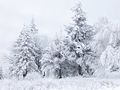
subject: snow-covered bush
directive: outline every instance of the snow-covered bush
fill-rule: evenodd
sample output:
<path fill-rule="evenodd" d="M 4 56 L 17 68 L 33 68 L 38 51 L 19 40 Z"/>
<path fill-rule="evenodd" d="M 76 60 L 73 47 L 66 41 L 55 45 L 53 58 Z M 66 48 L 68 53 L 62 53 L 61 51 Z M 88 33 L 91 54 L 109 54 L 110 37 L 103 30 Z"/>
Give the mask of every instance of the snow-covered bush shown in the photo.
<path fill-rule="evenodd" d="M 30 72 L 32 73 L 28 73 L 28 75 L 24 78 L 27 80 L 36 80 L 42 78 L 41 73 L 37 72 Z"/>
<path fill-rule="evenodd" d="M 106 49 L 102 54 L 100 58 L 101 62 L 105 69 L 109 70 L 110 71 L 118 71 L 120 67 L 120 31 L 114 31 L 116 32 L 112 32 L 110 39 L 109 44 Z"/>
<path fill-rule="evenodd" d="M 78 74 L 77 67 L 78 69 L 78 64 L 73 61 L 65 60 L 66 61 L 62 62 L 61 66 L 62 76 L 65 77 L 71 77 L 79 75 Z"/>
<path fill-rule="evenodd" d="M 112 25 L 108 19 L 106 18 L 101 18 L 94 26 L 95 33 L 94 40 L 92 43 L 93 48 L 95 51 L 98 58 L 99 59 L 102 53 L 107 47 L 109 43 L 110 37 L 112 30 Z"/>

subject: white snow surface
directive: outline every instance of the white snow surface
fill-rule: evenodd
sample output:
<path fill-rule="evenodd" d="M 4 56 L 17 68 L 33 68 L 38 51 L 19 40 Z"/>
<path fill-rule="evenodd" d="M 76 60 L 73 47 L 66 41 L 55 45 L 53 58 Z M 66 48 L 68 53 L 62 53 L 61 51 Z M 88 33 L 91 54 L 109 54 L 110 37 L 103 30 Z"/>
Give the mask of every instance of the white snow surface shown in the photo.
<path fill-rule="evenodd" d="M 17 80 L 5 79 L 0 81 L 0 90 L 120 90 L 120 79 L 105 79 L 89 78 L 73 77 L 69 78 L 59 79 L 41 78 L 40 78 L 32 80 L 25 79 L 23 80 Z"/>

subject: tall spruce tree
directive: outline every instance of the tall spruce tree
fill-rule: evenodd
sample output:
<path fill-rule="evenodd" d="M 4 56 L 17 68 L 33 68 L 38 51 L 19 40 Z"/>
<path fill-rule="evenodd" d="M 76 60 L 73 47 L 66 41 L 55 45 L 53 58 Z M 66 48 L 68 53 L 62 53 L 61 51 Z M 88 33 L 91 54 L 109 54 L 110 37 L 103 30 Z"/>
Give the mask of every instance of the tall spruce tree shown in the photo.
<path fill-rule="evenodd" d="M 38 69 L 38 65 L 37 60 L 40 55 L 41 55 L 40 50 L 37 46 L 35 40 L 34 40 L 36 33 L 37 35 L 38 30 L 36 28 L 34 22 L 33 24 L 33 20 L 31 24 L 29 27 L 24 26 L 24 27 L 19 36 L 19 37 L 15 43 L 12 51 L 13 55 L 12 62 L 11 60 L 12 65 L 11 70 L 12 75 L 14 75 L 18 77 L 26 77 L 26 75 L 30 72 L 35 71 L 39 71 Z"/>
<path fill-rule="evenodd" d="M 93 54 L 94 55 L 92 50 L 90 46 L 90 42 L 92 41 L 93 34 L 93 30 L 92 26 L 88 25 L 87 22 L 85 15 L 85 14 L 81 8 L 81 4 L 79 2 L 79 5 L 78 3 L 74 9 L 74 14 L 75 14 L 73 18 L 73 24 L 72 24 L 66 28 L 68 29 L 66 30 L 68 35 L 67 36 L 68 39 L 70 39 L 69 50 L 72 53 L 70 54 L 75 54 L 73 55 L 74 59 L 74 60 L 77 64 L 78 62 L 78 74 L 81 75 L 86 74 L 84 73 L 89 74 L 90 74 L 92 70 L 91 71 L 90 67 L 89 63 L 90 65 L 93 61 L 92 62 L 93 58 Z"/>

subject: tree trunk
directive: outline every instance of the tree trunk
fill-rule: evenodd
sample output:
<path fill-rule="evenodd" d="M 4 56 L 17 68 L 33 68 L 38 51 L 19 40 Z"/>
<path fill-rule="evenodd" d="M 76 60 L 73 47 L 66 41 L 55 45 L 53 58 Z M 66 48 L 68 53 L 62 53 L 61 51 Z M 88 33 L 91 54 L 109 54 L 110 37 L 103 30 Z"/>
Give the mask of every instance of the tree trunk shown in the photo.
<path fill-rule="evenodd" d="M 58 77 L 59 79 L 63 77 L 62 76 L 61 64 L 59 63 L 58 75 Z"/>
<path fill-rule="evenodd" d="M 86 70 L 88 74 L 90 73 L 89 68 L 88 64 L 87 66 L 86 64 Z"/>
<path fill-rule="evenodd" d="M 27 75 L 28 71 L 26 69 L 25 72 L 23 73 L 23 77 L 24 79 Z"/>
<path fill-rule="evenodd" d="M 43 79 L 45 76 L 45 71 L 43 74 Z"/>
<path fill-rule="evenodd" d="M 61 67 L 59 70 L 59 79 L 63 77 L 62 76 Z"/>
<path fill-rule="evenodd" d="M 83 75 L 82 71 L 82 67 L 79 65 L 78 66 L 78 74 L 82 76 Z"/>

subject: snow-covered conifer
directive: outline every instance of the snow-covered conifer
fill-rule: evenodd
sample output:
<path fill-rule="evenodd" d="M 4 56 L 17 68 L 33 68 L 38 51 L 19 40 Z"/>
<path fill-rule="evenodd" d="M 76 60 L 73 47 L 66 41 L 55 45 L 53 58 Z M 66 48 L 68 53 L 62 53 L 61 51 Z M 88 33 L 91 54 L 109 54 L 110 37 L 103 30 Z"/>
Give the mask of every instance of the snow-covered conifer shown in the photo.
<path fill-rule="evenodd" d="M 63 49 L 62 44 L 62 43 L 58 38 L 56 39 L 55 39 L 51 45 L 46 49 L 44 53 L 41 61 L 42 63 L 42 72 L 45 72 L 42 74 L 46 74 L 45 76 L 49 76 L 50 75 L 46 75 L 48 74 L 52 74 L 57 77 L 60 78 L 62 78 L 61 65 L 62 62 L 64 61 L 62 53 L 62 47 Z"/>
<path fill-rule="evenodd" d="M 41 56 L 40 50 L 37 46 L 35 40 L 34 41 L 35 36 L 38 31 L 35 27 L 35 25 L 32 21 L 32 24 L 28 27 L 24 26 L 24 27 L 19 36 L 19 37 L 15 43 L 12 50 L 13 55 L 12 58 L 11 62 L 12 66 L 10 69 L 13 76 L 14 75 L 18 77 L 26 77 L 27 74 L 32 71 L 40 71 L 38 70 L 38 66 L 37 59 L 38 61 L 40 54 Z"/>
<path fill-rule="evenodd" d="M 67 38 L 70 38 L 70 41 L 71 43 L 69 47 L 70 47 L 70 52 L 74 54 L 73 57 L 74 57 L 74 61 L 78 63 L 78 71 L 79 75 L 84 75 L 82 74 L 86 72 L 89 73 L 90 65 L 88 65 L 88 61 L 89 63 L 93 61 L 93 59 L 94 55 L 90 45 L 89 45 L 92 40 L 93 36 L 93 27 L 90 25 L 88 25 L 86 19 L 85 14 L 82 9 L 80 4 L 77 4 L 77 5 L 74 10 L 75 16 L 74 14 L 73 20 L 73 24 L 67 27 L 67 31 L 68 35 Z"/>

